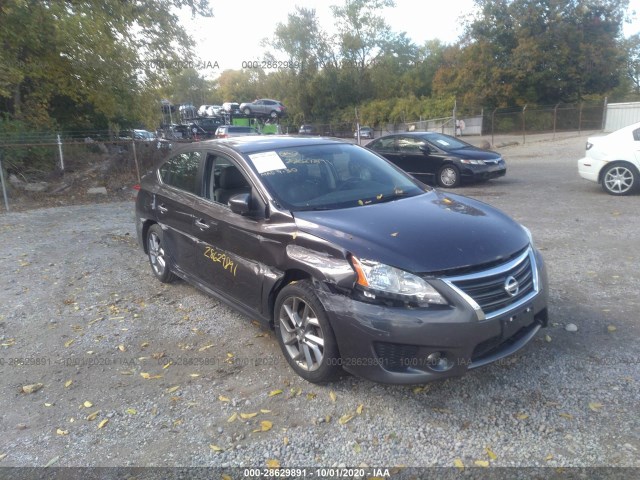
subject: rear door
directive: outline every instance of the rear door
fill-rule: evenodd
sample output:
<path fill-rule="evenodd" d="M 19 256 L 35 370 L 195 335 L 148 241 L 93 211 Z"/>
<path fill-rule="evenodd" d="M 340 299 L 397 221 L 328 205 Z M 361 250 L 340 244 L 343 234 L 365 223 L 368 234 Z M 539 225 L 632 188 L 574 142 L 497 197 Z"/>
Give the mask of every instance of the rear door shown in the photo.
<path fill-rule="evenodd" d="M 160 186 L 153 195 L 152 208 L 156 214 L 156 219 L 163 229 L 165 246 L 172 264 L 187 273 L 192 272 L 196 264 L 195 260 L 193 240 L 194 236 L 194 223 L 196 216 L 194 208 L 194 203 L 201 191 L 202 153 L 199 149 L 195 148 L 180 152 L 172 156 L 159 167 Z"/>

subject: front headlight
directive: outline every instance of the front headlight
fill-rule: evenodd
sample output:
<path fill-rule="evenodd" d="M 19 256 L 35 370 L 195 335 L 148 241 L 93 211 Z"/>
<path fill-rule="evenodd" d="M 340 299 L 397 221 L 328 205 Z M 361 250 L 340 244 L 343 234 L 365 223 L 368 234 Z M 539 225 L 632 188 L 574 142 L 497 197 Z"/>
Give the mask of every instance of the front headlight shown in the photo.
<path fill-rule="evenodd" d="M 365 260 L 359 260 L 354 256 L 350 257 L 357 274 L 357 283 L 364 288 L 366 292 L 391 296 L 407 301 L 425 302 L 430 304 L 447 305 L 446 301 L 435 288 L 421 278 L 408 272 L 381 263 Z"/>
<path fill-rule="evenodd" d="M 485 165 L 485 161 L 483 160 L 465 159 L 461 159 L 460 162 L 464 164 L 470 164 L 481 165 Z"/>

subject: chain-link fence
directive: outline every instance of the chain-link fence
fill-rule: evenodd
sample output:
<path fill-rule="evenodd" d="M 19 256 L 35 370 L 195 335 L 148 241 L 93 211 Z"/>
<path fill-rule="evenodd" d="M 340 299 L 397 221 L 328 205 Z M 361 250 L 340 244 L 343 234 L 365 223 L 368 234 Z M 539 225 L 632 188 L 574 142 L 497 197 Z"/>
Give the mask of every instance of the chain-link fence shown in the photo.
<path fill-rule="evenodd" d="M 168 140 L 156 137 L 148 131 L 146 136 L 139 131 L 123 131 L 116 135 L 101 131 L 56 133 L 42 132 L 0 134 L 0 179 L 5 209 L 9 210 L 12 203 L 44 203 L 45 199 L 73 198 L 74 200 L 93 199 L 129 192 L 156 160 L 180 140 Z"/>

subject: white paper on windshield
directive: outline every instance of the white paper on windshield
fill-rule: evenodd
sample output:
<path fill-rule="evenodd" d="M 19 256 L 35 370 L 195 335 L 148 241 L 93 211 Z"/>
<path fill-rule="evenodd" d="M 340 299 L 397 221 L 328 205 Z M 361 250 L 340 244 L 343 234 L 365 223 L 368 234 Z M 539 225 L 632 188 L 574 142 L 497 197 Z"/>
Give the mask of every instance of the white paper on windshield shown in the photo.
<path fill-rule="evenodd" d="M 276 170 L 285 170 L 287 168 L 280 157 L 274 150 L 270 152 L 265 152 L 254 154 L 249 155 L 249 157 L 260 174 Z"/>
<path fill-rule="evenodd" d="M 448 146 L 450 144 L 444 140 L 440 139 L 439 139 L 435 141 L 438 141 L 436 142 L 444 146 Z"/>

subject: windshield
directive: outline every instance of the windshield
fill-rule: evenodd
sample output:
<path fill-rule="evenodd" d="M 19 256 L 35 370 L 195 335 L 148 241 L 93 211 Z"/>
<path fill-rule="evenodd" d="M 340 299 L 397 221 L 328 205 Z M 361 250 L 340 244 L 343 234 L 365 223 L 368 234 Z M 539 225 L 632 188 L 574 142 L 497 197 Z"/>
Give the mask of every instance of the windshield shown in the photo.
<path fill-rule="evenodd" d="M 472 147 L 471 145 L 454 137 L 448 135 L 436 133 L 430 133 L 424 136 L 425 139 L 438 147 L 443 150 L 448 151 L 455 150 Z"/>
<path fill-rule="evenodd" d="M 348 208 L 393 200 L 398 198 L 419 195 L 429 188 L 416 181 L 376 155 L 363 148 L 348 144 L 332 144 L 294 147 L 247 155 L 250 161 L 273 197 L 282 205 L 290 210 L 318 210 Z"/>

